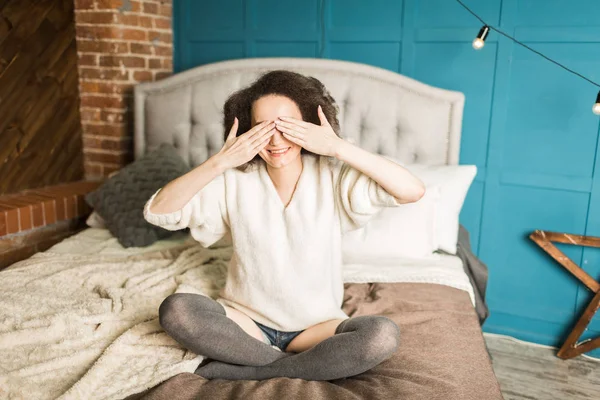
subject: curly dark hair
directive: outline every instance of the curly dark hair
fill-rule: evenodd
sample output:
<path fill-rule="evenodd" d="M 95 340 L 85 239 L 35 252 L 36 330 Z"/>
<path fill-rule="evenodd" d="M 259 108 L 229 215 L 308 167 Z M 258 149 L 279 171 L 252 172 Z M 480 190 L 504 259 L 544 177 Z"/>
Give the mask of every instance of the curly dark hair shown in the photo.
<path fill-rule="evenodd" d="M 328 121 L 336 134 L 340 135 L 339 122 L 337 116 L 339 109 L 333 98 L 323 84 L 318 79 L 287 70 L 273 70 L 264 74 L 249 86 L 233 93 L 225 102 L 223 124 L 225 141 L 234 122 L 234 117 L 238 118 L 239 125 L 236 136 L 243 134 L 252 128 L 252 117 L 251 112 L 253 103 L 262 97 L 268 95 L 282 95 L 294 101 L 300 110 L 303 120 L 309 122 L 320 125 L 317 108 L 319 104 Z M 243 170 L 255 162 L 261 159 L 258 153 L 252 160 L 237 168 Z M 315 154 L 303 148 L 302 153 Z"/>

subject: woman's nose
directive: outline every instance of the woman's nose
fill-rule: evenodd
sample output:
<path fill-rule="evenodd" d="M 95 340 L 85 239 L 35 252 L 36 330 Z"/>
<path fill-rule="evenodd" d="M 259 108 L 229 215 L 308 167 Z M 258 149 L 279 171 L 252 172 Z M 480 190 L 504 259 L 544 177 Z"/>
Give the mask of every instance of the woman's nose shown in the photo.
<path fill-rule="evenodd" d="M 270 139 L 270 143 L 271 145 L 275 145 L 280 142 L 282 142 L 283 136 L 281 132 L 277 129 L 275 127 L 275 131 L 274 133 L 271 137 Z"/>

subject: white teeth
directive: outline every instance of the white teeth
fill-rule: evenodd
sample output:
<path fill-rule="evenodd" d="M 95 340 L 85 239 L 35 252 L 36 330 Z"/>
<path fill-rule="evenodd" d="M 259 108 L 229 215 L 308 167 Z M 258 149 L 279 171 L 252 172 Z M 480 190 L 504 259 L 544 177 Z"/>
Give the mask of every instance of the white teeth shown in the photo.
<path fill-rule="evenodd" d="M 271 153 L 276 154 L 280 154 L 285 152 L 289 149 L 285 149 L 276 151 L 271 150 Z"/>

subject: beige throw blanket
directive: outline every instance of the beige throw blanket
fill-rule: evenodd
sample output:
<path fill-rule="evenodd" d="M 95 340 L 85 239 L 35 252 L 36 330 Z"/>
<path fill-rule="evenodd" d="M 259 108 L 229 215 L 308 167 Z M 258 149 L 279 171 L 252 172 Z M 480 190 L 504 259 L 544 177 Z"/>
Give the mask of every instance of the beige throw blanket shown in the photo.
<path fill-rule="evenodd" d="M 174 292 L 202 293 L 213 296 L 226 278 L 224 273 L 232 248 L 206 249 L 194 242 L 171 243 L 171 248 L 160 244 L 154 248 L 113 251 L 103 251 L 114 249 L 114 239 L 104 231 L 87 241 L 72 240 L 62 244 L 62 252 L 48 251 L 19 262 L 0 274 L 0 399 L 120 399 L 153 386 L 181 372 L 193 372 L 203 357 L 185 350 L 161 329 L 157 316 L 158 307 L 164 298 Z M 100 251 L 91 251 L 80 246 L 101 246 Z"/>

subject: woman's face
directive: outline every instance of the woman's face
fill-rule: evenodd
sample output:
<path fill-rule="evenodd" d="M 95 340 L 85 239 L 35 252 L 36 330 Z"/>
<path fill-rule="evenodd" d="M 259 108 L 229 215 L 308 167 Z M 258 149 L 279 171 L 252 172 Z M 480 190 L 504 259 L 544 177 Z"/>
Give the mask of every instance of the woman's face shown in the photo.
<path fill-rule="evenodd" d="M 279 95 L 266 95 L 255 101 L 252 106 L 252 126 L 266 120 L 275 120 L 281 116 L 287 116 L 302 120 L 302 115 L 296 103 L 287 97 Z M 263 160 L 270 166 L 274 168 L 280 168 L 286 166 L 300 157 L 301 147 L 285 138 L 281 132 L 275 128 L 275 132 L 271 137 L 265 148 L 258 153 Z"/>

